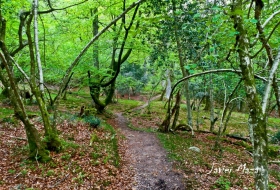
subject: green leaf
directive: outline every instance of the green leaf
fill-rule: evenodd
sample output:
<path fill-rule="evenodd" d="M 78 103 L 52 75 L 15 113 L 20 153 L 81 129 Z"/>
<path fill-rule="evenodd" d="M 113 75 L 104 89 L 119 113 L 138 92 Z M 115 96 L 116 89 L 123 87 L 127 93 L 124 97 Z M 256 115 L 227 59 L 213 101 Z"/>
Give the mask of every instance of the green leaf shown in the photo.
<path fill-rule="evenodd" d="M 190 75 L 191 74 L 194 74 L 195 72 L 195 70 L 189 70 Z"/>
<path fill-rule="evenodd" d="M 237 31 L 232 31 L 230 32 L 229 33 L 230 38 L 231 37 L 239 34 L 239 32 Z"/>
<path fill-rule="evenodd" d="M 213 22 L 217 22 L 220 18 L 221 15 L 218 14 L 214 16 L 212 20 Z"/>
<path fill-rule="evenodd" d="M 187 70 L 189 70 L 190 73 L 191 71 L 191 70 L 195 69 L 197 66 L 197 64 L 189 64 L 183 67 Z"/>
<path fill-rule="evenodd" d="M 250 19 L 249 21 L 252 23 L 256 24 L 258 21 L 257 19 Z"/>
<path fill-rule="evenodd" d="M 200 13 L 196 13 L 193 17 L 194 18 L 200 18 Z"/>
<path fill-rule="evenodd" d="M 220 7 L 216 6 L 215 6 L 210 9 L 215 10 L 219 11 L 222 10 Z"/>
<path fill-rule="evenodd" d="M 243 11 L 241 9 L 237 9 L 231 14 L 234 15 L 243 15 Z"/>
<path fill-rule="evenodd" d="M 183 11 L 181 10 L 176 10 L 175 14 L 176 12 L 176 15 L 179 15 L 183 13 Z"/>
<path fill-rule="evenodd" d="M 182 26 L 183 31 L 184 30 L 187 29 L 187 24 L 185 22 Z"/>

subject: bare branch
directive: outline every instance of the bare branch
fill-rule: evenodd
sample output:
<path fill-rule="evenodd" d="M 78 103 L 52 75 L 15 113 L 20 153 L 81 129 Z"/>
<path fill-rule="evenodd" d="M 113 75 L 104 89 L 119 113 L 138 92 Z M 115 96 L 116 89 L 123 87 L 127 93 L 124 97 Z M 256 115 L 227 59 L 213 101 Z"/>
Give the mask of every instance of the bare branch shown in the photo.
<path fill-rule="evenodd" d="M 10 57 L 10 59 L 11 59 L 13 63 L 24 76 L 25 78 L 28 82 L 29 84 L 30 80 L 30 79 L 24 71 L 16 62 L 13 58 L 14 57 Z"/>
<path fill-rule="evenodd" d="M 264 95 L 262 103 L 262 112 L 265 113 L 267 106 L 268 101 L 270 94 L 271 88 L 275 74 L 279 64 L 280 60 L 280 49 L 279 47 L 278 53 L 273 62 L 272 68 L 271 69 L 269 73 L 269 77 L 267 83 Z"/>
<path fill-rule="evenodd" d="M 280 10 L 279 10 L 275 12 L 268 18 L 267 19 L 261 26 L 262 28 L 266 28 L 265 27 L 274 17 L 280 13 Z M 253 43 L 252 46 L 255 45 L 259 37 L 260 33 L 258 32 L 257 36 L 256 34 L 256 39 Z"/>
<path fill-rule="evenodd" d="M 266 40 L 264 38 L 263 42 L 262 40 L 263 44 L 260 50 L 257 52 L 252 56 L 250 56 L 251 59 L 255 58 L 263 49 L 264 48 L 267 46 L 264 44 L 267 44 L 272 35 L 276 29 L 280 24 L 280 22 L 278 22 L 274 27 L 273 29 Z"/>
<path fill-rule="evenodd" d="M 269 22 L 278 14 L 280 13 L 280 10 L 279 10 L 275 12 L 263 23 L 262 28 L 264 28 L 268 23 Z"/>
<path fill-rule="evenodd" d="M 47 4 L 51 7 L 49 10 L 42 11 L 38 11 L 38 14 L 46 14 L 51 12 L 64 10 L 70 8 L 84 3 L 88 1 L 89 0 L 84 0 L 84 1 L 77 3 L 61 8 L 52 8 L 52 7 L 50 3 Z M 26 11 L 22 13 L 24 15 L 28 15 L 32 12 L 28 11 Z"/>

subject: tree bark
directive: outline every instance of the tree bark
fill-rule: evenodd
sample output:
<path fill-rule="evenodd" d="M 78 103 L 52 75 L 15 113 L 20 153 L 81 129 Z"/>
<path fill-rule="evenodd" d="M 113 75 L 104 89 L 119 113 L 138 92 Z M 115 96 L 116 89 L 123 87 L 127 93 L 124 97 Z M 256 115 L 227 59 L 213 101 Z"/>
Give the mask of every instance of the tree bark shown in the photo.
<path fill-rule="evenodd" d="M 172 126 L 171 128 L 175 131 L 176 130 L 176 126 L 179 116 L 180 111 L 180 107 L 181 97 L 180 90 L 177 92 L 175 104 L 173 109 L 172 114 L 173 112 L 175 113 Z"/>
<path fill-rule="evenodd" d="M 33 16 L 33 14 L 30 14 L 26 24 L 26 33 L 28 41 L 29 52 L 30 60 L 30 87 L 33 94 L 34 94 L 40 109 L 41 114 L 44 125 L 45 135 L 47 146 L 49 150 L 53 150 L 58 151 L 61 149 L 61 144 L 57 134 L 56 127 L 50 123 L 50 119 L 48 111 L 44 100 L 43 97 L 42 91 L 39 90 L 36 83 L 36 71 L 35 56 L 32 37 L 31 32 L 31 24 Z"/>
<path fill-rule="evenodd" d="M 261 17 L 261 13 L 264 6 L 264 4 L 262 0 L 257 0 L 259 1 L 256 1 L 255 19 L 258 20 L 256 27 L 259 33 L 258 32 L 259 39 L 261 42 L 266 51 L 268 57 L 268 61 L 270 69 L 272 69 L 273 63 L 273 56 L 272 49 L 264 33 L 264 26 L 267 24 L 265 24 L 262 26 L 260 22 Z M 276 98 L 276 102 L 278 109 L 278 114 L 280 117 L 280 88 L 279 88 L 276 75 L 274 75 L 273 78 L 272 82 L 272 86 L 274 90 L 274 93 Z M 279 10 L 278 13 L 275 14 L 279 14 Z M 267 20 L 266 23 L 268 22 Z"/>
<path fill-rule="evenodd" d="M 214 104 L 213 86 L 213 74 L 211 73 L 209 77 L 210 77 L 209 90 L 209 102 L 210 106 L 209 104 L 210 108 L 210 131 L 213 132 L 214 130 L 215 123 L 217 120 L 216 118 L 215 120 Z"/>
<path fill-rule="evenodd" d="M 3 65 L 6 70 L 8 76 L 8 80 L 6 80 L 6 77 L 2 74 L 4 73 L 1 67 L 0 68 L 0 79 L 5 86 L 8 91 L 9 98 L 11 101 L 14 108 L 15 114 L 23 123 L 25 128 L 27 138 L 29 146 L 29 154 L 30 158 L 42 161 L 43 162 L 49 161 L 50 159 L 48 152 L 45 148 L 45 144 L 41 141 L 40 136 L 37 130 L 33 124 L 31 123 L 29 119 L 20 95 L 18 88 L 16 84 L 14 75 L 10 69 L 8 62 L 10 59 L 10 55 L 6 50 L 5 46 L 1 40 L 1 48 L 5 55 L 1 52 L 0 54 L 0 58 Z"/>
<path fill-rule="evenodd" d="M 238 0 L 233 6 L 233 12 L 235 12 L 233 15 L 235 29 L 239 33 L 237 37 L 237 41 L 239 45 L 238 52 L 240 64 L 240 68 L 242 72 L 242 76 L 244 80 L 244 85 L 246 92 L 247 99 L 247 103 L 249 108 L 249 120 L 248 120 L 250 131 L 252 132 L 251 137 L 252 137 L 253 151 L 255 175 L 254 177 L 255 181 L 255 188 L 258 189 L 264 190 L 268 189 L 268 167 L 267 163 L 268 159 L 268 143 L 267 139 L 266 118 L 266 114 L 262 110 L 261 103 L 257 93 L 256 88 L 254 76 L 254 67 L 249 55 L 249 41 L 246 30 L 245 25 L 243 21 L 242 15 L 239 15 L 236 10 L 242 10 L 243 5 L 242 0 Z"/>
<path fill-rule="evenodd" d="M 185 77 L 189 76 L 189 72 L 184 68 L 184 61 L 182 49 L 181 42 L 179 38 L 178 32 L 177 19 L 176 14 L 175 16 L 176 9 L 176 5 L 174 0 L 172 0 L 174 23 L 175 26 L 174 33 L 176 41 L 178 54 L 179 58 L 180 67 L 183 75 L 183 77 Z M 192 117 L 192 112 L 190 100 L 189 85 L 189 83 L 187 79 L 184 83 L 184 90 L 186 98 L 187 115 L 187 119 L 188 125 L 192 127 L 193 126 Z"/>
<path fill-rule="evenodd" d="M 41 61 L 40 55 L 39 42 L 38 22 L 38 8 L 39 4 L 38 0 L 34 0 L 33 2 L 33 6 L 34 22 L 34 39 L 35 47 L 36 59 L 38 67 L 39 81 L 39 88 L 42 94 L 44 91 L 44 84 L 43 71 Z"/>
<path fill-rule="evenodd" d="M 90 80 L 91 76 L 90 71 L 88 71 L 89 82 L 89 86 L 91 94 L 91 96 L 95 104 L 95 108 L 96 108 L 98 112 L 102 113 L 107 105 L 112 102 L 113 96 L 114 98 L 115 90 L 116 86 L 115 85 L 117 77 L 120 71 L 121 65 L 127 60 L 130 55 L 132 51 L 132 48 L 128 49 L 124 55 L 124 53 L 125 47 L 130 30 L 135 20 L 137 12 L 138 12 L 139 4 L 138 4 L 135 9 L 132 17 L 130 21 L 128 26 L 126 26 L 125 19 L 125 14 L 122 20 L 123 21 L 118 32 L 116 33 L 120 34 L 121 30 L 124 29 L 125 31 L 124 37 L 122 41 L 121 46 L 119 49 L 119 53 L 118 55 L 116 54 L 117 50 L 117 44 L 119 35 L 116 35 L 113 40 L 113 50 L 111 63 L 112 75 L 111 79 L 109 79 L 109 81 L 103 83 L 103 81 L 101 80 L 95 80 L 95 82 L 91 82 Z M 109 92 L 106 96 L 105 100 L 103 103 L 99 98 L 99 92 L 101 87 L 106 87 L 109 86 Z M 138 28 L 139 24 L 137 21 L 136 28 Z M 125 11 L 125 6 L 124 9 Z"/>

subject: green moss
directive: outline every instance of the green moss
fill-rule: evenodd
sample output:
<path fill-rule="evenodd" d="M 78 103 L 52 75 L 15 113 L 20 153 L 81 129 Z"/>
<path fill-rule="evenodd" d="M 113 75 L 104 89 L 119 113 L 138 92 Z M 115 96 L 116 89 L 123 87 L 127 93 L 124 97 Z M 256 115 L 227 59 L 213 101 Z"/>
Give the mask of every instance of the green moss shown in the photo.
<path fill-rule="evenodd" d="M 279 156 L 279 152 L 280 150 L 279 146 L 273 145 L 269 145 L 268 148 L 268 153 L 269 157 L 276 158 Z"/>
<path fill-rule="evenodd" d="M 5 118 L 11 118 L 12 121 L 13 119 L 11 116 L 14 112 L 12 108 L 6 108 L 1 106 L 0 109 L 0 114 L 1 112 L 0 116 L 0 120 L 3 120 Z"/>
<path fill-rule="evenodd" d="M 226 190 L 230 189 L 231 185 L 231 183 L 226 177 L 222 176 L 218 178 L 219 179 L 215 181 L 215 186 L 214 184 L 213 188 L 217 189 L 217 188 L 221 190 Z"/>
<path fill-rule="evenodd" d="M 63 140 L 61 141 L 63 149 L 69 149 L 70 148 L 75 149 L 79 148 L 79 145 L 73 142 L 65 141 Z"/>
<path fill-rule="evenodd" d="M 70 160 L 71 156 L 71 154 L 69 153 L 64 153 L 61 157 L 61 159 L 66 161 Z"/>

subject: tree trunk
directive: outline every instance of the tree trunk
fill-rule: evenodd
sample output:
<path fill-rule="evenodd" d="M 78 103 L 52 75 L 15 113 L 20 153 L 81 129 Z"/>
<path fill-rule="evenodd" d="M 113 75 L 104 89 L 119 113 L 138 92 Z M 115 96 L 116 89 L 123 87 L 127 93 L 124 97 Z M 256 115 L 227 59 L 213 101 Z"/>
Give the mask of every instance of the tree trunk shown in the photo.
<path fill-rule="evenodd" d="M 175 113 L 172 126 L 171 128 L 175 131 L 176 129 L 176 125 L 179 117 L 180 109 L 181 96 L 180 91 L 178 91 L 176 97 L 176 99 L 174 107 L 172 113 L 174 112 Z"/>
<path fill-rule="evenodd" d="M 210 114 L 210 131 L 213 132 L 214 130 L 215 122 L 218 120 L 216 119 L 215 118 L 214 103 L 213 87 L 213 80 L 212 76 L 213 77 L 211 73 L 210 76 L 209 91 L 209 98 Z"/>
<path fill-rule="evenodd" d="M 207 93 L 205 96 L 205 105 L 204 109 L 205 111 L 209 111 L 211 107 L 210 99 L 210 95 Z"/>
<path fill-rule="evenodd" d="M 239 32 L 237 40 L 238 40 L 239 46 L 238 50 L 240 65 L 242 72 L 242 76 L 244 80 L 244 86 L 246 90 L 247 103 L 249 108 L 249 120 L 248 120 L 250 131 L 252 131 L 253 152 L 255 175 L 254 177 L 255 181 L 255 188 L 258 189 L 264 190 L 268 189 L 268 167 L 267 163 L 268 159 L 268 143 L 267 139 L 266 118 L 266 114 L 262 112 L 261 102 L 260 101 L 256 89 L 255 81 L 254 76 L 254 67 L 250 57 L 249 56 L 249 40 L 247 35 L 246 28 L 243 21 L 242 15 L 239 15 L 238 10 L 242 10 L 243 6 L 242 4 L 242 0 L 238 0 L 233 6 L 233 17 L 236 31 Z"/>
<path fill-rule="evenodd" d="M 92 98 L 95 104 L 95 108 L 100 112 L 102 113 L 107 105 L 112 102 L 113 97 L 115 92 L 115 85 L 117 77 L 120 71 L 121 65 L 123 63 L 127 60 L 130 55 L 132 51 L 132 49 L 131 48 L 127 50 L 125 54 L 124 55 L 125 47 L 129 33 L 134 22 L 136 15 L 138 11 L 139 5 L 137 5 L 134 11 L 134 13 L 132 17 L 128 26 L 126 26 L 125 16 L 123 16 L 122 22 L 123 22 L 120 27 L 119 30 L 113 40 L 113 50 L 111 62 L 112 76 L 112 77 L 108 82 L 102 83 L 102 80 L 98 80 L 94 83 L 90 81 L 91 79 L 91 75 L 89 70 L 88 73 L 89 83 L 90 93 Z M 101 87 L 103 88 L 108 86 L 110 87 L 109 92 L 106 96 L 105 101 L 104 103 L 99 100 L 99 92 Z M 125 31 L 124 37 L 122 41 L 121 46 L 120 48 L 117 48 L 118 41 L 119 35 L 122 29 L 126 30 Z M 95 54 L 95 62 L 98 54 L 96 51 Z M 136 28 L 137 29 L 139 25 L 137 21 Z M 118 49 L 119 51 L 118 56 L 116 53 Z M 94 30 L 98 29 L 97 28 L 96 29 L 94 25 Z M 113 28 L 116 29 L 116 27 Z M 124 9 L 125 11 L 125 6 Z M 117 56 L 117 61 L 116 59 Z"/>
<path fill-rule="evenodd" d="M 38 0 L 34 0 L 33 2 L 33 6 L 34 22 L 34 41 L 35 47 L 36 59 L 38 68 L 39 80 L 39 88 L 42 94 L 44 91 L 44 86 L 43 71 L 41 63 L 40 53 L 39 44 L 39 40 L 38 23 L 38 12 L 39 2 Z"/>
<path fill-rule="evenodd" d="M 61 144 L 57 134 L 56 127 L 50 123 L 50 119 L 48 111 L 44 100 L 43 97 L 42 91 L 39 90 L 36 83 L 36 72 L 35 55 L 33 46 L 33 42 L 31 32 L 31 23 L 33 15 L 31 13 L 27 21 L 26 34 L 28 39 L 28 43 L 30 60 L 30 87 L 33 94 L 34 94 L 40 109 L 41 114 L 44 126 L 46 141 L 48 149 L 51 150 L 59 151 L 61 148 Z"/>
<path fill-rule="evenodd" d="M 177 19 L 175 14 L 176 10 L 176 5 L 174 0 L 172 1 L 174 22 L 175 27 L 174 31 L 177 47 L 177 51 L 178 51 L 180 67 L 183 75 L 183 77 L 187 77 L 189 74 L 184 67 L 184 61 L 182 49 L 181 42 L 179 38 L 178 32 Z M 184 82 L 184 90 L 186 99 L 187 113 L 187 119 L 188 125 L 192 127 L 193 126 L 192 121 L 192 112 L 190 100 L 189 85 L 189 84 L 188 80 Z"/>
<path fill-rule="evenodd" d="M 7 90 L 9 96 L 8 96 L 11 101 L 14 108 L 15 114 L 23 123 L 25 128 L 27 138 L 29 146 L 29 154 L 30 158 L 42 161 L 43 162 L 49 161 L 50 159 L 48 152 L 45 148 L 45 144 L 41 141 L 40 136 L 37 130 L 33 124 L 31 123 L 29 119 L 23 103 L 17 86 L 16 85 L 15 78 L 9 67 L 8 68 L 7 60 L 10 60 L 10 55 L 5 56 L 1 53 L 0 52 L 1 61 L 6 70 L 6 71 L 8 75 L 8 80 L 6 80 L 6 77 L 2 74 L 4 73 L 1 67 L 0 70 L 0 79 Z M 1 47 L 2 51 L 7 53 L 9 53 L 5 51 L 4 44 L 1 44 Z"/>

